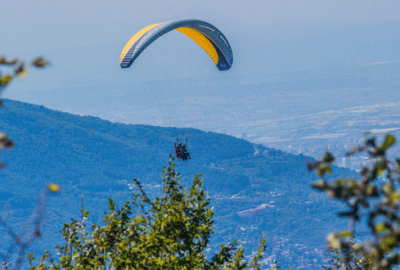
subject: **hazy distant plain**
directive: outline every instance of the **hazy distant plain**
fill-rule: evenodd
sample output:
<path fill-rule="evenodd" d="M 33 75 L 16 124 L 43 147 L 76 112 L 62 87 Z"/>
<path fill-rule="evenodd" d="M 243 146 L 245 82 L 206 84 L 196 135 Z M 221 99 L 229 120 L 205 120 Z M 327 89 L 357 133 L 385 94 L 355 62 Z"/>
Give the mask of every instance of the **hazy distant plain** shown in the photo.
<path fill-rule="evenodd" d="M 293 153 L 301 153 L 318 158 L 327 149 L 340 157 L 353 146 L 360 143 L 365 131 L 370 130 L 379 136 L 388 132 L 400 136 L 400 62 L 389 62 L 339 69 L 285 73 L 273 76 L 254 77 L 251 81 L 239 78 L 224 85 L 214 85 L 207 88 L 207 94 L 200 94 L 186 97 L 184 93 L 178 94 L 176 98 L 164 100 L 159 98 L 155 101 L 135 102 L 135 93 L 140 86 L 120 86 L 119 95 L 105 97 L 107 92 L 116 85 L 99 89 L 98 95 L 93 95 L 96 106 L 83 106 L 79 103 L 57 107 L 61 110 L 86 115 L 94 115 L 115 122 L 168 126 L 172 125 L 193 127 L 205 130 L 224 133 Z"/>

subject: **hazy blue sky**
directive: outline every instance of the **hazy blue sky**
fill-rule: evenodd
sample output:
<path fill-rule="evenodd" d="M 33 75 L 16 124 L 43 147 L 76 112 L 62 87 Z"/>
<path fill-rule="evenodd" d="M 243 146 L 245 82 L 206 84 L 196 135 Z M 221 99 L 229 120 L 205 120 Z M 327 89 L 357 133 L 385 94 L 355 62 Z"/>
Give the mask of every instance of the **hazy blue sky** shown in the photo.
<path fill-rule="evenodd" d="M 225 33 L 233 48 L 234 54 L 234 66 L 225 77 L 242 77 L 309 68 L 322 68 L 333 65 L 343 65 L 396 60 L 399 55 L 400 17 L 400 1 L 394 0 L 379 1 L 363 0 L 316 0 L 294 1 L 290 0 L 269 1 L 265 0 L 251 1 L 238 0 L 222 1 L 209 0 L 195 1 L 182 0 L 164 1 L 136 1 L 74 0 L 64 1 L 44 0 L 38 1 L 22 0 L 0 0 L 0 17 L 1 35 L 6 38 L 0 44 L 0 53 L 8 56 L 29 59 L 41 54 L 50 59 L 54 65 L 44 72 L 32 71 L 25 81 L 17 82 L 3 96 L 36 103 L 41 102 L 47 106 L 56 107 L 57 92 L 46 100 L 38 96 L 38 91 L 57 89 L 68 89 L 86 87 L 86 91 L 96 91 L 96 86 L 108 84 L 124 83 L 128 84 L 133 82 L 125 71 L 120 70 L 118 60 L 120 52 L 127 40 L 137 31 L 150 23 L 187 18 L 198 18 L 212 23 Z"/>
<path fill-rule="evenodd" d="M 217 25 L 231 36 L 239 34 L 235 30 L 252 30 L 261 34 L 273 32 L 280 25 L 289 25 L 296 28 L 304 25 L 317 24 L 322 27 L 326 25 L 354 25 L 373 24 L 396 21 L 400 21 L 400 2 L 395 0 L 376 1 L 366 0 L 324 0 L 290 1 L 286 0 L 274 1 L 269 0 L 247 1 L 240 0 L 220 1 L 211 0 L 203 1 L 176 0 L 170 1 L 116 1 L 94 0 L 79 1 L 75 0 L 63 1 L 41 0 L 42 1 L 0 0 L 0 7 L 1 11 L 0 25 L 12 39 L 5 47 L 6 52 L 21 49 L 27 51 L 74 46 L 79 46 L 113 42 L 123 42 L 135 30 L 149 23 L 172 20 L 179 18 L 200 18 Z"/>

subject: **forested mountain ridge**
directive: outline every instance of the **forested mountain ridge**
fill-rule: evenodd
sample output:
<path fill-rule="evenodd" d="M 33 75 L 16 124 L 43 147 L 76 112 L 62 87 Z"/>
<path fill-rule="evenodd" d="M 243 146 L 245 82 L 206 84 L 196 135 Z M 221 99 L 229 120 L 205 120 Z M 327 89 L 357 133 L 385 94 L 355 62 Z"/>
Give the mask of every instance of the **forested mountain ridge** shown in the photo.
<path fill-rule="evenodd" d="M 161 170 L 167 164 L 177 133 L 177 129 L 141 125 L 129 125 L 109 122 L 95 117 L 79 116 L 52 110 L 39 106 L 6 99 L 0 113 L 0 130 L 5 131 L 17 144 L 13 150 L 5 152 L 4 157 L 7 167 L 0 171 L 0 206 L 8 209 L 9 219 L 15 228 L 20 227 L 35 205 L 37 195 L 50 182 L 60 184 L 62 192 L 51 199 L 47 211 L 48 221 L 45 226 L 44 235 L 33 247 L 35 252 L 53 247 L 61 241 L 60 230 L 63 223 L 78 215 L 82 196 L 84 194 L 86 207 L 92 214 L 90 220 L 97 222 L 105 209 L 107 197 L 112 197 L 120 204 L 130 196 L 129 179 L 139 178 L 149 194 L 157 194 Z M 333 204 L 322 195 L 311 190 L 310 183 L 316 178 L 306 170 L 306 156 L 289 154 L 226 135 L 192 129 L 178 129 L 181 139 L 189 133 L 189 149 L 193 159 L 186 162 L 177 161 L 177 171 L 182 173 L 183 181 L 188 181 L 196 173 L 203 173 L 205 190 L 210 194 L 215 211 L 215 236 L 211 247 L 220 242 L 237 239 L 242 240 L 251 252 L 258 244 L 260 235 L 265 232 L 271 253 L 278 254 L 284 249 L 292 255 L 277 259 L 292 265 L 297 264 L 297 255 L 304 251 L 296 251 L 291 247 L 298 243 L 310 248 L 323 248 L 325 234 L 340 223 L 335 218 Z M 336 169 L 341 174 L 352 174 L 348 170 Z M 242 213 L 250 209 L 254 209 L 263 204 L 264 208 Z M 7 236 L 1 241 L 6 244 L 11 241 Z M 327 205 L 323 210 L 321 204 Z"/>

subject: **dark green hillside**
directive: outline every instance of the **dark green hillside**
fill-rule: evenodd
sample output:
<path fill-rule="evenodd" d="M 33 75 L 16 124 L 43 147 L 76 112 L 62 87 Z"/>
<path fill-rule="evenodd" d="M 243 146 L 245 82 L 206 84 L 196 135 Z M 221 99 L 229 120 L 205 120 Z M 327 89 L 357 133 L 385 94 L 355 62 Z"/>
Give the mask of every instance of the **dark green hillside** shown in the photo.
<path fill-rule="evenodd" d="M 119 204 L 130 196 L 129 183 L 131 178 L 139 178 L 150 195 L 159 193 L 157 185 L 162 168 L 167 164 L 176 135 L 176 129 L 150 126 L 118 124 L 92 117 L 83 117 L 47 109 L 41 106 L 6 100 L 4 106 L 0 111 L 0 130 L 6 131 L 16 144 L 15 148 L 3 155 L 8 167 L 0 171 L 0 206 L 10 208 L 10 219 L 16 227 L 21 226 L 35 204 L 37 195 L 50 181 L 62 186 L 62 192 L 50 200 L 44 237 L 33 247 L 36 251 L 54 246 L 60 241 L 59 231 L 62 223 L 79 214 L 81 195 L 85 195 L 86 207 L 93 214 L 91 220 L 97 221 L 104 210 L 106 199 L 113 196 Z M 325 234 L 337 225 L 332 203 L 321 194 L 313 192 L 309 185 L 315 177 L 306 171 L 306 157 L 293 155 L 225 135 L 191 129 L 189 133 L 189 148 L 193 160 L 184 163 L 179 161 L 177 168 L 187 182 L 196 172 L 204 175 L 206 190 L 210 193 L 216 213 L 216 233 L 213 244 L 230 239 L 238 239 L 245 241 L 249 251 L 257 246 L 261 233 L 266 233 L 270 252 L 278 254 L 285 250 L 299 254 L 316 247 L 323 248 Z M 255 208 L 262 204 L 269 204 L 263 209 L 244 214 L 239 212 Z M 292 259 L 279 259 L 296 265 L 295 255 Z M 297 242 L 307 248 L 297 250 Z M 349 171 L 338 169 L 340 174 L 349 174 Z M 3 236 L 1 242 L 6 243 L 10 240 Z M 179 130 L 183 138 L 186 130 Z M 322 213 L 321 205 L 327 206 Z"/>

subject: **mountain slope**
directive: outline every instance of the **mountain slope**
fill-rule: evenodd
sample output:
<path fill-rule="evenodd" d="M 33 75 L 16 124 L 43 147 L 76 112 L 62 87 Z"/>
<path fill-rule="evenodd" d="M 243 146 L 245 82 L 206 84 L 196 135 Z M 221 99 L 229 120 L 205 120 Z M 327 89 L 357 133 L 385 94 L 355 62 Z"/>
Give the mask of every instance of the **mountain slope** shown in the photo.
<path fill-rule="evenodd" d="M 3 155 L 8 167 L 0 171 L 0 206 L 9 208 L 9 219 L 16 228 L 20 227 L 35 205 L 37 196 L 49 182 L 58 183 L 62 188 L 62 192 L 50 200 L 47 215 L 49 219 L 45 226 L 44 237 L 33 246 L 32 250 L 39 252 L 45 248 L 51 248 L 62 240 L 58 233 L 63 223 L 78 215 L 81 204 L 81 195 L 85 197 L 85 206 L 92 214 L 90 220 L 97 222 L 106 208 L 107 197 L 112 197 L 120 204 L 131 196 L 129 179 L 139 178 L 149 194 L 155 195 L 160 192 L 158 184 L 162 168 L 167 164 L 177 133 L 177 129 L 151 126 L 118 124 L 92 117 L 73 115 L 11 100 L 5 100 L 4 106 L 0 111 L 0 130 L 5 131 L 16 142 L 16 147 Z M 205 188 L 210 194 L 215 211 L 215 236 L 211 248 L 221 242 L 237 239 L 243 241 L 249 252 L 257 247 L 261 234 L 266 233 L 270 253 L 281 254 L 285 249 L 291 255 L 277 258 L 285 265 L 298 265 L 297 257 L 307 258 L 306 250 L 323 249 L 325 233 L 342 224 L 335 217 L 335 205 L 323 195 L 312 191 L 309 184 L 316 178 L 306 170 L 305 162 L 308 158 L 301 155 L 293 155 L 258 145 L 226 135 L 192 129 L 178 129 L 181 138 L 189 133 L 189 149 L 193 159 L 187 162 L 177 161 L 177 171 L 182 173 L 184 183 L 189 181 L 195 173 L 203 173 Z M 313 256 L 319 256 L 316 264 L 321 263 L 323 256 L 318 251 Z M 352 174 L 347 170 L 336 168 L 339 174 Z M 10 239 L 3 237 L 2 243 L 10 243 Z M 298 243 L 306 248 L 298 249 Z"/>

